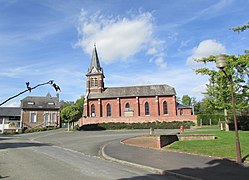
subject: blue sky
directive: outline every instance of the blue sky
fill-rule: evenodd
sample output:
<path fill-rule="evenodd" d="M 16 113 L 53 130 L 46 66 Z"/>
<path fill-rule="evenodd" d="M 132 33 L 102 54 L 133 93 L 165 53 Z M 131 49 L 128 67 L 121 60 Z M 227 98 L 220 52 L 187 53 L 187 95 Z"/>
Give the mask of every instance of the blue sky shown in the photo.
<path fill-rule="evenodd" d="M 193 59 L 222 53 L 233 54 L 242 54 L 249 45 L 249 31 L 237 34 L 228 28 L 246 24 L 249 20 L 249 0 L 136 0 L 76 0 L 72 1 L 62 0 L 44 0 L 40 1 L 32 0 L 0 0 L 0 102 L 12 96 L 25 89 L 25 82 L 29 81 L 32 86 L 52 79 L 61 87 L 60 100 L 74 101 L 85 94 L 85 74 L 89 66 L 94 43 L 96 43 L 100 61 L 105 73 L 105 87 L 156 84 L 167 84 L 176 88 L 177 96 L 188 95 L 200 100 L 204 97 L 205 85 L 208 81 L 207 77 L 195 74 L 194 69 L 205 66 L 196 64 Z M 17 106 L 24 97 L 29 95 L 36 96 L 42 96 L 50 92 L 54 97 L 56 93 L 50 86 L 43 86 L 21 96 L 9 102 L 4 106 Z M 209 64 L 209 68 L 215 68 L 214 64 Z"/>

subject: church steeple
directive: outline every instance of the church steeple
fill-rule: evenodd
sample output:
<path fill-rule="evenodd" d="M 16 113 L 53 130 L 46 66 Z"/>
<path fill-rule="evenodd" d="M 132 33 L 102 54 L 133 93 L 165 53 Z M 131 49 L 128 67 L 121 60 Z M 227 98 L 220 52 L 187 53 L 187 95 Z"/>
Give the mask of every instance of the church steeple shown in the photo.
<path fill-rule="evenodd" d="M 96 50 L 96 46 L 94 43 L 94 47 L 92 55 L 90 67 L 89 66 L 88 71 L 86 75 L 87 77 L 87 93 L 96 92 L 103 92 L 104 88 L 104 78 L 105 78 L 102 67 L 100 66 L 100 62 L 98 57 L 97 48 Z"/>
<path fill-rule="evenodd" d="M 87 75 L 94 74 L 103 74 L 103 71 L 100 65 L 100 64 L 97 51 L 96 46 L 94 43 L 94 47 L 92 55 L 90 67 L 89 67 Z"/>

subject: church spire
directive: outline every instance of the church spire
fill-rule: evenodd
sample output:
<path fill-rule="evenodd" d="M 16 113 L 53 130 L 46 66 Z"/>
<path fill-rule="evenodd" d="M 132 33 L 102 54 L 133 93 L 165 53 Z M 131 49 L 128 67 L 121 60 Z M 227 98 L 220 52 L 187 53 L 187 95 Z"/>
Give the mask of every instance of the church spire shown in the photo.
<path fill-rule="evenodd" d="M 99 60 L 97 51 L 95 42 L 94 44 L 94 47 L 92 55 L 90 67 L 89 66 L 88 73 L 87 72 L 88 76 L 90 74 L 103 74 L 102 68 L 101 68 Z"/>

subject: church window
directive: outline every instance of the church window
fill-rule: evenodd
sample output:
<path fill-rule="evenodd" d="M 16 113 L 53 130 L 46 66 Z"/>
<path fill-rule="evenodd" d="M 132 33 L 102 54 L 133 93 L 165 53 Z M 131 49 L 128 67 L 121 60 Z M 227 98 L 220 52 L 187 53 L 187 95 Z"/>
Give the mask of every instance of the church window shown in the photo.
<path fill-rule="evenodd" d="M 128 103 L 126 103 L 125 108 L 129 109 L 130 108 L 130 104 Z"/>
<path fill-rule="evenodd" d="M 95 105 L 93 103 L 91 106 L 91 116 L 94 117 L 95 115 Z"/>
<path fill-rule="evenodd" d="M 94 78 L 94 86 L 97 87 L 98 85 L 98 79 L 96 78 Z"/>
<path fill-rule="evenodd" d="M 147 101 L 145 104 L 145 115 L 150 115 L 149 108 L 149 103 Z"/>
<path fill-rule="evenodd" d="M 109 104 L 107 104 L 107 116 L 111 116 L 111 105 Z"/>
<path fill-rule="evenodd" d="M 164 101 L 163 104 L 163 111 L 165 115 L 168 114 L 168 106 L 166 101 Z"/>
<path fill-rule="evenodd" d="M 90 81 L 91 87 L 97 87 L 98 85 L 98 79 L 96 78 L 91 78 L 91 83 Z"/>

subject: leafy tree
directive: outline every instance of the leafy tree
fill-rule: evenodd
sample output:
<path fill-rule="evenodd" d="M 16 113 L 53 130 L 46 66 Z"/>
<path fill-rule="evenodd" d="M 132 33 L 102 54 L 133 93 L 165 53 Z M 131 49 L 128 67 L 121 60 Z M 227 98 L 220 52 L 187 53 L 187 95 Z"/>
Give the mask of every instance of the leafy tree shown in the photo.
<path fill-rule="evenodd" d="M 249 23 L 247 24 L 242 26 L 238 26 L 234 28 L 231 28 L 231 30 L 233 30 L 235 32 L 242 32 L 246 30 L 247 29 L 249 29 Z"/>
<path fill-rule="evenodd" d="M 79 109 L 81 116 L 83 116 L 84 106 L 84 98 L 82 95 L 81 98 L 80 98 L 77 100 L 76 100 L 75 104 Z"/>
<path fill-rule="evenodd" d="M 62 117 L 63 121 L 68 122 L 68 130 L 69 132 L 70 124 L 71 123 L 77 121 L 81 116 L 79 108 L 75 105 L 70 105 L 72 106 L 68 106 L 64 108 L 61 112 L 61 119 Z"/>
<path fill-rule="evenodd" d="M 190 106 L 192 105 L 191 99 L 188 95 L 184 95 L 183 94 L 182 99 L 181 101 L 183 105 Z"/>
<path fill-rule="evenodd" d="M 226 57 L 227 61 L 227 66 L 225 67 L 223 72 L 216 70 L 211 70 L 207 68 L 201 68 L 196 70 L 197 75 L 198 74 L 206 75 L 210 76 L 209 83 L 207 86 L 207 90 L 206 94 L 208 98 L 206 102 L 208 109 L 217 110 L 224 110 L 226 117 L 227 113 L 227 110 L 231 109 L 232 105 L 231 104 L 231 90 L 229 84 L 229 78 L 232 78 L 233 82 L 233 88 L 235 96 L 235 100 L 236 108 L 238 111 L 242 112 L 246 111 L 249 107 L 249 78 L 249 54 L 243 54 L 245 55 L 240 55 L 236 57 L 235 55 L 231 55 Z M 197 62 L 204 63 L 210 62 L 215 63 L 216 57 L 211 55 L 210 57 L 197 60 Z"/>
<path fill-rule="evenodd" d="M 68 122 L 68 128 L 70 127 L 70 123 L 74 122 L 81 118 L 83 114 L 84 104 L 84 97 L 79 98 L 81 99 L 76 100 L 76 102 L 75 103 L 70 101 L 64 102 L 66 101 L 61 101 L 60 103 L 61 107 L 63 107 L 61 111 L 61 117 L 62 121 L 67 122 Z"/>
<path fill-rule="evenodd" d="M 60 108 L 61 110 L 68 106 L 70 106 L 74 104 L 74 102 L 72 101 L 67 101 L 61 100 L 60 103 Z"/>

